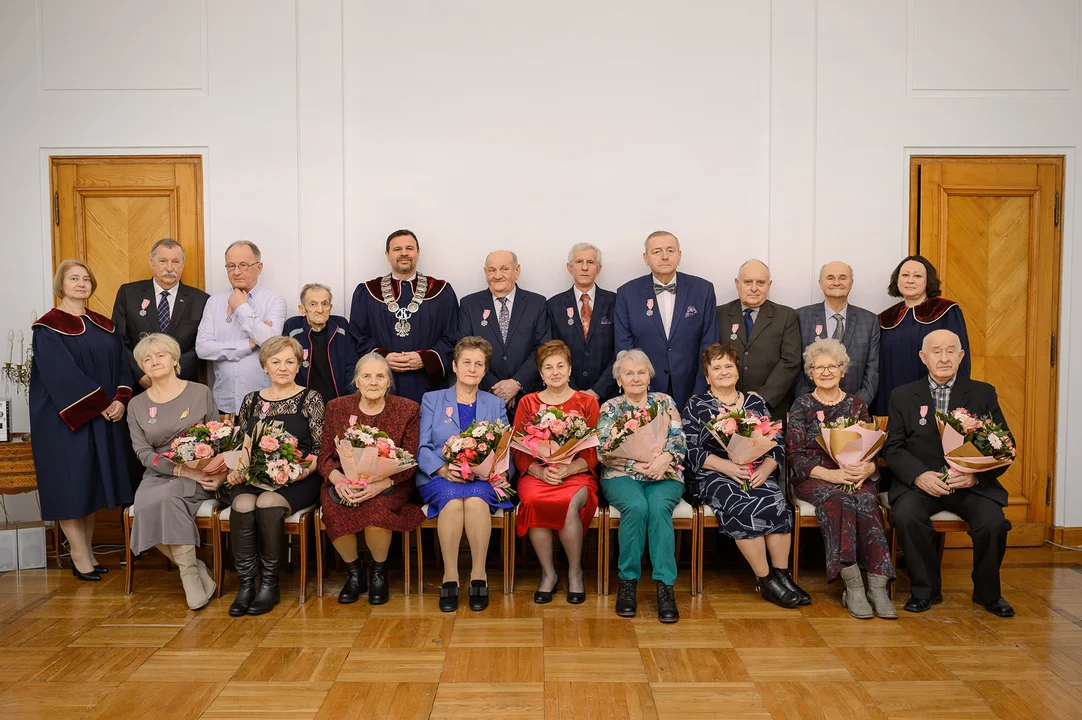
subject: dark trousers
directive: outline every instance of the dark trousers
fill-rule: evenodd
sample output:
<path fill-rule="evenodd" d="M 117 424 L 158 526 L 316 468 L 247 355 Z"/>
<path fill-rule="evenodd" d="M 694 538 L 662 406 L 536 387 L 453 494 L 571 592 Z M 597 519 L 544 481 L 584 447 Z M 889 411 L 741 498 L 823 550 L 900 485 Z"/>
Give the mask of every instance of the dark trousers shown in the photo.
<path fill-rule="evenodd" d="M 931 516 L 944 510 L 957 514 L 970 525 L 969 534 L 972 539 L 974 560 L 972 576 L 975 597 L 982 602 L 991 603 L 1001 596 L 999 569 L 1006 550 L 1008 532 L 1012 524 L 1004 517 L 1003 506 L 966 488 L 952 494 L 936 498 L 916 488 L 902 494 L 892 505 L 895 524 L 899 533 L 910 580 L 910 591 L 913 596 L 927 600 L 939 595 L 942 591 L 941 574 L 938 555 L 938 535 L 933 528 Z"/>

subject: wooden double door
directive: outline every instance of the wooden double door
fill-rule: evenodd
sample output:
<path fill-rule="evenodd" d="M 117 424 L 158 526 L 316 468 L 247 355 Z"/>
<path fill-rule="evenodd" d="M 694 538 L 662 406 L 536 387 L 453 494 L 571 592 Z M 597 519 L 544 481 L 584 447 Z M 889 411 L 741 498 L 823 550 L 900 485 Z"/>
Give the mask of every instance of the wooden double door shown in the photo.
<path fill-rule="evenodd" d="M 1046 539 L 1052 518 L 1057 410 L 1057 343 L 1059 314 L 1064 160 L 1062 156 L 1028 157 L 912 157 L 911 169 L 910 251 L 927 257 L 938 270 L 943 295 L 959 303 L 965 317 L 969 338 L 973 377 L 995 385 L 1003 412 L 1018 444 L 1018 459 L 1000 479 L 1011 497 L 1006 513 L 1014 526 L 1009 541 L 1011 545 L 1038 545 Z M 968 543 L 965 535 L 951 539 L 951 545 Z"/>

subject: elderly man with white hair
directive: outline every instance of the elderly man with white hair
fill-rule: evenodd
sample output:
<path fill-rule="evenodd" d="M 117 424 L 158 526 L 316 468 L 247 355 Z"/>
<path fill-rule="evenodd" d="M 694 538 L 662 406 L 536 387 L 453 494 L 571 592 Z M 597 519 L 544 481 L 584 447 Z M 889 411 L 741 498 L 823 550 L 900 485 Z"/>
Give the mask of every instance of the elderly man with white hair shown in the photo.
<path fill-rule="evenodd" d="M 1005 467 L 974 474 L 947 471 L 935 414 L 964 409 L 976 417 L 987 417 L 1007 429 L 994 386 L 959 375 L 964 353 L 959 336 L 948 330 L 937 330 L 924 337 L 920 358 L 928 370 L 928 377 L 894 389 L 890 396 L 888 438 L 883 454 L 896 479 L 889 493 L 895 524 L 900 535 L 910 582 L 910 597 L 903 609 L 912 612 L 924 612 L 942 601 L 942 586 L 935 532 L 930 517 L 943 510 L 955 513 L 968 523 L 974 551 L 973 601 L 998 617 L 1012 617 L 1015 611 L 1001 595 L 1000 566 L 1005 553 L 1010 524 L 1003 512 L 1009 495 L 998 479 Z"/>

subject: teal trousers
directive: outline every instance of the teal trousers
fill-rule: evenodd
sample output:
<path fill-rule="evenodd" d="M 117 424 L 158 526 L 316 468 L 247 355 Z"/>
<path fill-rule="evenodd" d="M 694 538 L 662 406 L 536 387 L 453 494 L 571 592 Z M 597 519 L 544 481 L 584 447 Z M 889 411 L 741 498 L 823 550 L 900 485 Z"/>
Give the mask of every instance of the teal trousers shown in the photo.
<path fill-rule="evenodd" d="M 641 573 L 641 559 L 648 540 L 653 579 L 667 585 L 673 585 L 678 574 L 675 554 L 675 534 L 671 515 L 684 493 L 684 484 L 675 480 L 639 481 L 626 476 L 619 476 L 601 481 L 602 490 L 609 504 L 620 511 L 618 577 L 623 580 L 639 580 Z"/>

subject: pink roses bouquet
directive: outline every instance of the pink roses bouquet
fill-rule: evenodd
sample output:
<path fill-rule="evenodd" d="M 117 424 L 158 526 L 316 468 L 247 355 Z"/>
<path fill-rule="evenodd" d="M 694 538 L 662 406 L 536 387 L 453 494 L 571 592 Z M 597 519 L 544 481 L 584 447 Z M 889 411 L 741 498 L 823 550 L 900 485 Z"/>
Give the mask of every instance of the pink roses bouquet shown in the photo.
<path fill-rule="evenodd" d="M 664 450 L 671 421 L 668 415 L 660 411 L 660 406 L 656 401 L 643 408 L 633 408 L 615 418 L 607 439 L 598 450 L 608 459 L 622 459 L 636 462 L 649 463 Z M 667 479 L 677 479 L 677 472 L 684 468 L 678 465 L 666 472 Z"/>
<path fill-rule="evenodd" d="M 303 456 L 297 446 L 297 439 L 283 429 L 281 421 L 259 421 L 245 439 L 241 450 L 229 459 L 231 468 L 238 470 L 246 483 L 265 490 L 273 491 L 305 476 L 314 468 L 316 459 L 314 455 Z"/>
<path fill-rule="evenodd" d="M 548 465 L 563 464 L 570 464 L 578 452 L 593 447 L 597 447 L 599 443 L 596 433 L 588 424 L 584 416 L 574 411 L 565 412 L 557 408 L 541 405 L 538 412 L 526 422 L 522 431 L 514 433 L 511 443 L 514 448 L 529 454 Z"/>
<path fill-rule="evenodd" d="M 944 472 L 944 481 L 953 473 L 976 473 L 1008 466 L 1014 462 L 1016 455 L 1016 447 L 1010 432 L 989 417 L 977 417 L 962 407 L 947 413 L 936 412 L 936 419 L 947 467 Z"/>
<path fill-rule="evenodd" d="M 825 421 L 825 413 L 821 410 L 816 413 L 820 423 L 820 435 L 815 439 L 818 443 L 839 468 L 871 461 L 885 444 L 887 438 L 886 433 L 878 429 L 873 422 L 865 422 L 851 416 L 841 417 L 829 422 Z M 853 483 L 840 486 L 845 492 L 854 493 L 857 488 Z"/>
<path fill-rule="evenodd" d="M 416 460 L 410 452 L 397 446 L 391 438 L 383 431 L 371 426 L 357 424 L 357 416 L 350 416 L 348 426 L 341 437 L 335 441 L 344 479 L 335 484 L 331 492 L 332 500 L 342 505 L 354 507 L 358 504 L 343 499 L 338 489 L 343 485 L 360 488 L 366 487 L 369 482 L 389 477 L 416 466 Z"/>
<path fill-rule="evenodd" d="M 225 469 L 227 453 L 241 446 L 245 435 L 230 422 L 211 421 L 206 423 L 199 423 L 190 427 L 185 433 L 172 441 L 169 452 L 161 454 L 176 463 L 213 475 Z"/>
<path fill-rule="evenodd" d="M 754 469 L 755 463 L 776 445 L 776 438 L 781 433 L 782 423 L 773 423 L 768 416 L 760 416 L 741 409 L 720 415 L 706 424 L 706 428 L 726 451 L 731 461 L 739 465 L 746 465 L 750 471 Z M 746 491 L 750 490 L 750 482 L 742 481 L 742 489 Z"/>
<path fill-rule="evenodd" d="M 501 421 L 474 421 L 468 428 L 459 434 L 449 437 L 442 448 L 442 457 L 450 465 L 459 470 L 463 478 L 475 477 L 491 482 L 508 471 L 510 460 L 511 427 Z M 514 491 L 507 488 L 494 488 L 497 495 L 501 500 L 510 498 Z"/>

